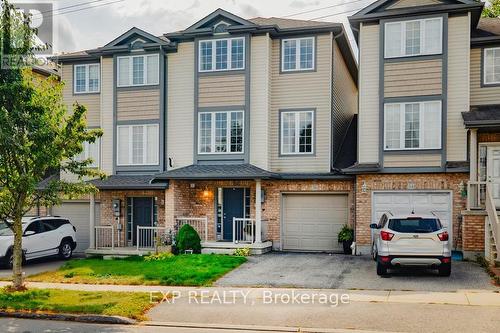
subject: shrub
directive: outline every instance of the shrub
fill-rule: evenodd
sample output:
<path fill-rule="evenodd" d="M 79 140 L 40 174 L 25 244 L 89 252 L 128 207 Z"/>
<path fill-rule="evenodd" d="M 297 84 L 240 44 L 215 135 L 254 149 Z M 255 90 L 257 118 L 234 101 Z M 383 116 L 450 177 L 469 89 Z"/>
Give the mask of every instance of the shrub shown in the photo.
<path fill-rule="evenodd" d="M 201 253 L 201 240 L 198 234 L 195 229 L 191 226 L 187 224 L 183 225 L 179 231 L 177 239 L 177 247 L 179 254 L 184 254 L 186 250 L 191 250 L 195 253 Z"/>
<path fill-rule="evenodd" d="M 235 256 L 241 256 L 245 257 L 250 256 L 251 252 L 250 248 L 239 248 L 235 250 L 233 254 Z"/>
<path fill-rule="evenodd" d="M 169 252 L 163 252 L 156 254 L 152 254 L 144 257 L 144 261 L 148 262 L 155 261 L 164 261 L 169 259 L 173 257 L 173 254 Z"/>
<path fill-rule="evenodd" d="M 344 225 L 338 235 L 338 240 L 339 242 L 350 241 L 354 240 L 354 230 L 347 225 Z"/>

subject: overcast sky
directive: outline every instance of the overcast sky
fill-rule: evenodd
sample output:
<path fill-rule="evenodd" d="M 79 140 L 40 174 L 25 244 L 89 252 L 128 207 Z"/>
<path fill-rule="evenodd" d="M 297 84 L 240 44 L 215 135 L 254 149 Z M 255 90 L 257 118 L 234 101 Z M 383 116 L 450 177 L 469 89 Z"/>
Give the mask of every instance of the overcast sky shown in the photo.
<path fill-rule="evenodd" d="M 57 30 L 55 40 L 57 51 L 67 52 L 88 49 L 102 46 L 134 26 L 156 35 L 183 29 L 220 7 L 244 18 L 250 18 L 258 16 L 269 17 L 273 16 L 280 17 L 301 13 L 290 18 L 348 23 L 346 18 L 375 0 L 97 0 L 56 0 L 55 5 L 54 17 L 57 21 Z M 79 4 L 86 4 L 81 6 L 75 6 Z"/>

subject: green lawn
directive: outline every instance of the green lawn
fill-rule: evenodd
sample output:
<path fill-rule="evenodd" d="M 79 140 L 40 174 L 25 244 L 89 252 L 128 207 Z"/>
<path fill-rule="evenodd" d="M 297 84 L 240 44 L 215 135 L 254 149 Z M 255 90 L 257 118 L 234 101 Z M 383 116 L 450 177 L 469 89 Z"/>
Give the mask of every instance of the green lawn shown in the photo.
<path fill-rule="evenodd" d="M 70 260 L 57 271 L 43 273 L 29 277 L 27 281 L 96 284 L 165 285 L 174 286 L 205 286 L 209 285 L 222 276 L 247 261 L 245 257 L 222 255 L 201 255 L 179 255 L 165 260 L 145 262 L 142 257 L 132 257 L 124 259 L 105 260 L 99 259 L 92 259 Z"/>
<path fill-rule="evenodd" d="M 146 320 L 144 313 L 154 305 L 150 301 L 150 295 L 146 293 L 101 292 L 92 292 L 65 290 L 45 289 L 36 290 L 36 289 L 20 292 L 8 292 L 0 288 L 0 309 L 4 311 L 19 311 L 36 312 L 59 313 L 88 314 L 111 315 L 121 316 L 139 320 Z"/>

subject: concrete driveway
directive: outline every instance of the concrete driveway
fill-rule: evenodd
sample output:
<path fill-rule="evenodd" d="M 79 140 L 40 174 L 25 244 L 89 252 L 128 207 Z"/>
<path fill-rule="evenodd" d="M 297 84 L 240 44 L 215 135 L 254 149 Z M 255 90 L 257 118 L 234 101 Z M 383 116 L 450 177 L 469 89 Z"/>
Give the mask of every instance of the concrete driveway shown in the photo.
<path fill-rule="evenodd" d="M 42 258 L 44 259 L 39 259 L 28 261 L 23 267 L 23 271 L 25 274 L 25 276 L 28 276 L 50 271 L 54 271 L 60 268 L 65 262 L 57 258 Z M 12 277 L 12 271 L 2 266 L 0 269 L 0 279 L 4 279 Z"/>
<path fill-rule="evenodd" d="M 249 261 L 220 279 L 215 284 L 219 286 L 234 286 L 316 288 L 343 289 L 407 290 L 428 291 L 453 291 L 467 289 L 499 289 L 492 285 L 489 277 L 479 265 L 471 262 L 453 262 L 451 277 L 439 277 L 436 271 L 416 269 L 393 270 L 389 277 L 380 277 L 376 275 L 375 263 L 369 256 L 348 256 L 336 254 L 284 253 L 274 252 L 259 256 L 249 257 Z"/>

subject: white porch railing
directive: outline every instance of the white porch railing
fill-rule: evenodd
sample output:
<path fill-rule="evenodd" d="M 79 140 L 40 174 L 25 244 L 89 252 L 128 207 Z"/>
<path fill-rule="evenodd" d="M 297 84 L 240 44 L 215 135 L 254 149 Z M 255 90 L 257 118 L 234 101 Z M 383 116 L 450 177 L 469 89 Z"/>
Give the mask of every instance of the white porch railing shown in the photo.
<path fill-rule="evenodd" d="M 233 218 L 233 243 L 246 243 L 251 244 L 255 243 L 256 239 L 256 224 L 255 219 L 243 218 Z M 267 238 L 267 226 L 268 224 L 266 219 L 261 219 L 261 240 L 266 242 Z"/>
<path fill-rule="evenodd" d="M 168 228 L 164 227 L 155 227 L 141 226 L 137 226 L 136 242 L 137 250 L 144 249 L 154 249 L 158 243 L 161 243 L 168 238 Z"/>
<path fill-rule="evenodd" d="M 96 226 L 94 227 L 95 237 L 95 249 L 109 248 L 114 249 L 115 245 L 115 237 L 114 226 L 112 225 L 103 225 L 101 226 Z"/>
<path fill-rule="evenodd" d="M 177 232 L 183 225 L 188 224 L 195 229 L 198 233 L 202 241 L 203 239 L 206 243 L 208 240 L 208 221 L 207 217 L 180 217 L 176 218 L 176 228 Z"/>
<path fill-rule="evenodd" d="M 486 223 L 488 223 L 491 229 L 497 250 L 500 249 L 500 223 L 498 215 L 496 208 L 495 201 L 492 194 L 492 184 L 486 184 L 486 213 L 487 211 Z M 499 255 L 497 253 L 497 258 L 493 259 L 500 259 Z"/>
<path fill-rule="evenodd" d="M 486 199 L 486 189 L 487 181 L 469 181 L 467 185 L 467 210 L 476 209 L 485 209 Z"/>

